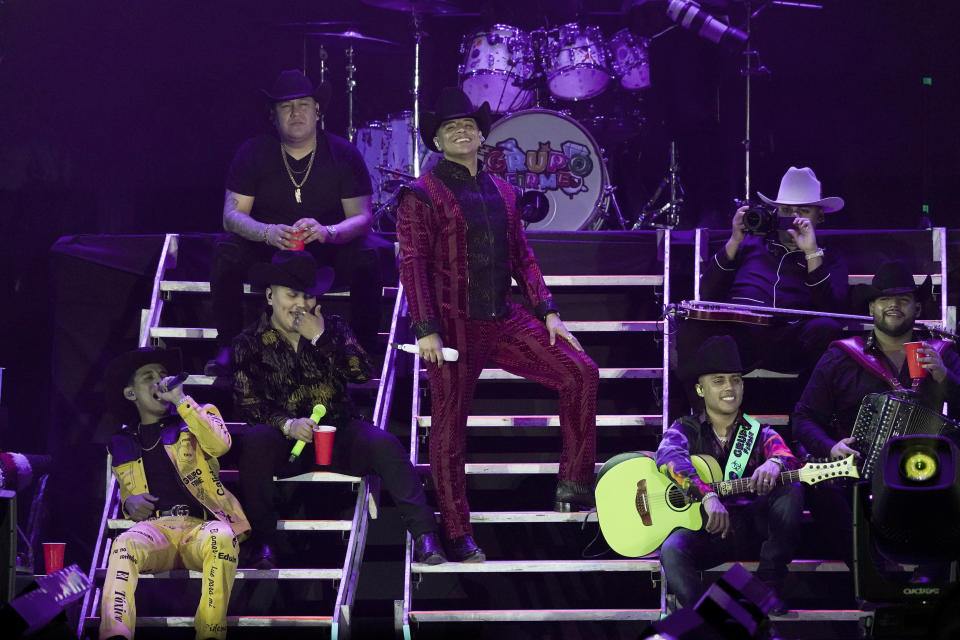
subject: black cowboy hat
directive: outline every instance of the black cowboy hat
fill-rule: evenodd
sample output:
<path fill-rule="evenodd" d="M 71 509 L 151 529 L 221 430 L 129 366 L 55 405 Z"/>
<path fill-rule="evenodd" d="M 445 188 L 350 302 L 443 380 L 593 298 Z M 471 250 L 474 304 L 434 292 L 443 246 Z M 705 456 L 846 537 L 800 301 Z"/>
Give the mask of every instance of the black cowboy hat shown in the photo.
<path fill-rule="evenodd" d="M 894 260 L 882 263 L 879 267 L 870 284 L 857 285 L 851 293 L 855 309 L 862 309 L 878 297 L 912 293 L 918 303 L 922 303 L 929 299 L 932 291 L 932 280 L 929 274 L 918 287 L 910 269 L 901 261 Z"/>
<path fill-rule="evenodd" d="M 489 103 L 485 101 L 478 109 L 474 109 L 473 105 L 468 96 L 458 87 L 444 87 L 441 92 L 436 104 L 436 109 L 432 112 L 424 112 L 420 118 L 420 135 L 425 145 L 430 149 L 436 152 L 440 151 L 435 145 L 433 140 L 441 124 L 446 121 L 462 118 L 471 118 L 475 120 L 484 138 L 489 134 L 491 123 L 491 115 Z"/>
<path fill-rule="evenodd" d="M 254 285 L 266 287 L 276 285 L 285 286 L 298 291 L 302 291 L 310 295 L 319 296 L 328 291 L 334 280 L 334 269 L 325 266 L 318 268 L 312 255 L 304 251 L 284 250 L 279 250 L 273 256 L 270 263 L 260 263 L 253 266 L 250 271 L 250 279 Z"/>
<path fill-rule="evenodd" d="M 728 335 L 710 337 L 701 344 L 696 354 L 695 363 L 691 369 L 692 376 L 695 380 L 704 375 L 716 373 L 744 373 L 737 344 L 735 340 Z"/>
<path fill-rule="evenodd" d="M 323 82 L 314 87 L 312 83 L 300 70 L 292 69 L 280 72 L 270 89 L 261 89 L 262 93 L 273 103 L 305 97 L 313 97 L 316 101 L 321 112 L 325 112 L 329 104 L 332 90 L 329 83 Z"/>
<path fill-rule="evenodd" d="M 164 366 L 169 375 L 175 375 L 182 370 L 182 355 L 179 349 L 164 349 L 145 347 L 126 352 L 115 358 L 106 366 L 103 385 L 106 395 L 108 410 L 122 417 L 132 405 L 122 395 L 123 390 L 128 384 L 131 378 L 138 369 L 146 365 L 156 363 Z"/>

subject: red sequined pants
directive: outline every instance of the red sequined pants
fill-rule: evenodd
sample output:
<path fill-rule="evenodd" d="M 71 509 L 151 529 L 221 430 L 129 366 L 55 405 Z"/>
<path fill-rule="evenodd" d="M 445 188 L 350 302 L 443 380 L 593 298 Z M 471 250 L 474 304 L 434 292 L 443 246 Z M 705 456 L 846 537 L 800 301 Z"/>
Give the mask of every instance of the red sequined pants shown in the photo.
<path fill-rule="evenodd" d="M 558 392 L 562 448 L 559 461 L 559 478 L 588 483 L 593 483 L 596 448 L 596 395 L 599 376 L 597 366 L 587 354 L 577 351 L 559 336 L 555 345 L 550 346 L 549 333 L 544 324 L 519 305 L 514 305 L 507 317 L 491 321 L 444 319 L 443 345 L 455 348 L 460 352 L 459 360 L 441 365 L 426 363 L 430 383 L 432 415 L 429 443 L 429 455 L 444 534 L 450 539 L 472 533 L 465 481 L 466 424 L 477 379 L 485 366 L 492 365 L 541 384 Z"/>

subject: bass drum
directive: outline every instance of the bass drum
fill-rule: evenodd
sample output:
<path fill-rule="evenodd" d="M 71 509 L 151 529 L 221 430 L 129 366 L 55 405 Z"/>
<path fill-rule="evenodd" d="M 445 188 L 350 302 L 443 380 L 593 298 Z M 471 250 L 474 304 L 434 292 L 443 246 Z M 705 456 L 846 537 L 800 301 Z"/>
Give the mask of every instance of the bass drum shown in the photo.
<path fill-rule="evenodd" d="M 600 213 L 609 182 L 600 148 L 591 134 L 575 120 L 555 111 L 532 109 L 517 112 L 496 122 L 492 127 L 482 149 L 485 169 L 524 191 L 541 191 L 548 199 L 548 211 L 542 220 L 528 225 L 526 230 L 566 231 L 596 229 L 602 220 Z"/>

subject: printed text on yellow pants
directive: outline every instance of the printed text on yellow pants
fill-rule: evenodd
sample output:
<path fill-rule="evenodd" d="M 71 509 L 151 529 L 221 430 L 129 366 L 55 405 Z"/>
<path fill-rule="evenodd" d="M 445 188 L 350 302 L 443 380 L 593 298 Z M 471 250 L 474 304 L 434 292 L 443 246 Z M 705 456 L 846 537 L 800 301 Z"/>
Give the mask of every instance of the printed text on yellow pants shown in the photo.
<path fill-rule="evenodd" d="M 100 639 L 118 635 L 129 638 L 133 637 L 136 621 L 135 591 L 140 573 L 153 573 L 179 568 L 185 568 L 202 572 L 201 598 L 195 614 L 196 637 L 224 639 L 226 635 L 226 613 L 237 565 L 238 544 L 235 534 L 229 524 L 216 520 L 204 521 L 194 517 L 167 516 L 140 522 L 122 534 L 114 541 L 108 565 L 101 606 Z"/>

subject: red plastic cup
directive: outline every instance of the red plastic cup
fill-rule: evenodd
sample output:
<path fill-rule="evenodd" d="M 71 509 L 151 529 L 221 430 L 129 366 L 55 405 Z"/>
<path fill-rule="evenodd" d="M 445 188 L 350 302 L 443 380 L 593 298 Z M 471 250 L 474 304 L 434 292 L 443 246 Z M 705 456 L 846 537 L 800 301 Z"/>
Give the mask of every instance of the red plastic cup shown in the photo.
<path fill-rule="evenodd" d="M 65 549 L 65 543 L 61 542 L 43 542 L 45 570 L 46 574 L 50 574 L 63 569 Z"/>
<path fill-rule="evenodd" d="M 922 342 L 910 342 L 904 344 L 906 354 L 906 358 L 911 378 L 916 379 L 924 378 L 927 374 L 927 370 L 922 365 L 919 360 L 918 349 L 922 348 Z"/>
<path fill-rule="evenodd" d="M 315 451 L 315 460 L 318 465 L 325 466 L 331 463 L 334 438 L 336 430 L 336 426 L 326 425 L 318 425 L 313 428 L 313 439 Z"/>
<path fill-rule="evenodd" d="M 296 240 L 291 241 L 292 247 L 291 245 L 290 250 L 304 250 L 306 244 L 301 240 L 306 231 L 302 230 L 294 234 L 296 239 Z"/>

